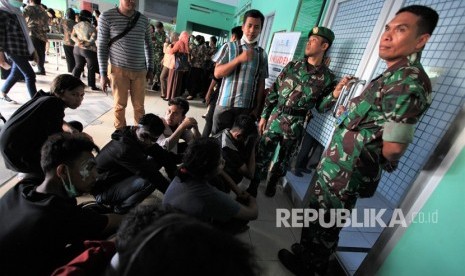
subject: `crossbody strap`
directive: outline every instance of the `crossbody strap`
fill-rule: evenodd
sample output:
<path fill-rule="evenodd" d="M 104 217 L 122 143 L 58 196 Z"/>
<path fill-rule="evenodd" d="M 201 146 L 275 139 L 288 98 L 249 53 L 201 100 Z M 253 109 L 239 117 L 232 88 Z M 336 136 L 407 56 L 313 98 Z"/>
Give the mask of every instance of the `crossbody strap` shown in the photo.
<path fill-rule="evenodd" d="M 112 44 L 126 35 L 129 31 L 133 29 L 137 23 L 141 13 L 137 11 L 133 18 L 130 19 L 127 26 L 123 32 L 112 38 L 111 39 L 108 44 L 108 47 L 111 47 Z"/>

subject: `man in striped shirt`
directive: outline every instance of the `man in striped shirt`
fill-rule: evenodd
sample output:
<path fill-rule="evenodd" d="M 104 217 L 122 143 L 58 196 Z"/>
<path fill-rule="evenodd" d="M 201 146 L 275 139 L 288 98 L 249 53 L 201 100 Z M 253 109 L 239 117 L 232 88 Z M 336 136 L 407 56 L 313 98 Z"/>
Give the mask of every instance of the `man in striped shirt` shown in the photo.
<path fill-rule="evenodd" d="M 216 107 L 213 117 L 213 124 L 212 133 L 215 134 L 226 128 L 231 128 L 235 118 L 242 114 L 249 114 L 257 118 L 263 104 L 265 80 L 268 76 L 268 70 L 267 55 L 263 48 L 259 47 L 257 42 L 264 22 L 264 16 L 259 10 L 248 10 L 244 16 L 244 22 L 242 26 L 243 35 L 241 40 L 224 44 L 212 59 L 216 64 L 214 74 L 216 78 L 223 78 Z"/>
<path fill-rule="evenodd" d="M 99 18 L 98 27 L 98 58 L 100 69 L 100 82 L 105 92 L 110 85 L 113 92 L 115 118 L 114 125 L 117 130 L 126 126 L 125 110 L 130 93 L 134 111 L 134 120 L 136 124 L 145 113 L 144 105 L 146 84 L 147 80 L 152 81 L 154 68 L 153 59 L 153 45 L 150 35 L 149 22 L 148 18 L 135 10 L 135 4 L 133 0 L 120 0 L 119 6 L 102 13 Z M 125 31 L 126 28 L 131 25 L 134 27 L 125 35 L 113 41 L 110 46 L 110 41 Z M 108 72 L 108 59 L 110 59 L 111 68 Z"/>

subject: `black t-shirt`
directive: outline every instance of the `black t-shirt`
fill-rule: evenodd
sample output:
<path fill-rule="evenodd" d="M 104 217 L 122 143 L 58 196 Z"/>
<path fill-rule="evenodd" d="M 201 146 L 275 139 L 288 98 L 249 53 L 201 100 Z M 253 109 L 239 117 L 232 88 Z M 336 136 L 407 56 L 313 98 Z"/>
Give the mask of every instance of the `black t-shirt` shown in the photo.
<path fill-rule="evenodd" d="M 0 149 L 5 161 L 6 167 L 15 171 L 29 173 L 37 172 L 41 174 L 40 159 L 40 150 L 43 144 L 50 135 L 57 133 L 62 132 L 63 119 L 65 115 L 64 111 L 65 107 L 64 103 L 60 98 L 41 91 L 33 98 L 17 109 L 2 128 L 1 134 Z"/>
<path fill-rule="evenodd" d="M 37 193 L 34 188 L 40 184 L 27 180 L 23 180 L 5 194 L 0 200 L 0 270 L 7 275 L 49 275 L 53 270 L 69 261 L 73 254 L 67 245 L 79 245 L 83 240 L 103 239 L 102 233 L 108 222 L 108 217 L 89 210 L 85 210 L 78 207 L 75 198 L 65 198 L 50 194 Z"/>
<path fill-rule="evenodd" d="M 224 170 L 227 172 L 230 177 L 234 180 L 236 184 L 242 180 L 243 176 L 238 173 L 240 167 L 244 165 L 248 157 L 246 154 L 244 146 L 241 145 L 235 142 L 230 133 L 229 129 L 225 129 L 215 137 L 220 142 L 222 150 L 222 155 L 225 162 Z"/>

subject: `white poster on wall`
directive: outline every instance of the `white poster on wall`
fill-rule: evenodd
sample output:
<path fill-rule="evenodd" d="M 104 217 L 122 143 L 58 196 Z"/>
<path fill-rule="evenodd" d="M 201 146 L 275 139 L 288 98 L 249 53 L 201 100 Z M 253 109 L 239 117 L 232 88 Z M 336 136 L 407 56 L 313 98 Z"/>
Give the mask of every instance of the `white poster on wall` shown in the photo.
<path fill-rule="evenodd" d="M 269 77 L 266 79 L 265 88 L 269 88 L 273 83 L 281 72 L 282 70 L 293 57 L 298 44 L 301 33 L 299 32 L 277 32 L 273 34 L 273 38 L 270 49 L 268 55 L 268 67 Z"/>

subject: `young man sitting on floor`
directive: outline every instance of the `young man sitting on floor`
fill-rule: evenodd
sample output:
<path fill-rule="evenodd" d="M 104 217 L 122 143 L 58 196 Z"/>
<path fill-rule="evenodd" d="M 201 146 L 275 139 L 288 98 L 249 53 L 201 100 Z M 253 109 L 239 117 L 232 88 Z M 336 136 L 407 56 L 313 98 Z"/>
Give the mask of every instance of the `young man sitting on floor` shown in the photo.
<path fill-rule="evenodd" d="M 254 119 L 248 115 L 240 115 L 235 119 L 232 129 L 225 129 L 215 136 L 221 146 L 223 157 L 225 161 L 224 172 L 230 177 L 233 182 L 223 179 L 223 183 L 225 183 L 226 192 L 230 189 L 239 196 L 243 196 L 243 192 L 240 191 L 237 185 L 245 177 L 252 180 L 255 172 L 255 147 L 258 136 L 258 131 Z M 255 189 L 252 187 L 246 191 L 255 198 L 257 194 L 256 186 Z"/>
<path fill-rule="evenodd" d="M 99 177 L 94 194 L 98 203 L 111 206 L 116 213 L 126 213 L 131 208 L 138 204 L 148 196 L 156 189 L 164 193 L 169 185 L 169 180 L 165 178 L 159 170 L 163 166 L 170 179 L 174 178 L 177 160 L 177 156 L 161 148 L 156 142 L 160 135 L 164 129 L 164 125 L 161 119 L 157 116 L 153 114 L 145 114 L 140 120 L 138 126 L 127 126 L 115 131 L 112 135 L 112 139 L 108 144 L 104 146 L 100 153 L 96 158 Z"/>
<path fill-rule="evenodd" d="M 82 134 L 61 133 L 50 137 L 45 143 L 41 152 L 41 164 L 45 174 L 45 179 L 41 182 L 36 179 L 24 179 L 7 192 L 0 200 L 0 259 L 0 266 L 3 274 L 8 275 L 49 275 L 55 268 L 66 263 L 82 250 L 82 241 L 87 240 L 104 239 L 115 232 L 121 220 L 121 216 L 113 214 L 103 215 L 78 207 L 76 197 L 89 192 L 95 184 L 97 174 L 93 152 L 98 151 L 98 147 L 86 136 Z"/>
<path fill-rule="evenodd" d="M 165 149 L 174 153 L 182 153 L 185 151 L 187 143 L 197 138 L 201 137 L 198 127 L 197 121 L 191 117 L 186 117 L 186 115 L 189 110 L 189 103 L 185 100 L 179 97 L 169 100 L 166 114 L 163 120 L 165 127 L 163 134 L 158 138 L 157 143 Z M 179 143 L 180 138 L 186 142 L 184 143 Z"/>

